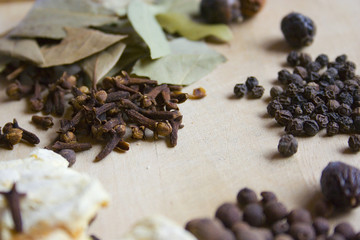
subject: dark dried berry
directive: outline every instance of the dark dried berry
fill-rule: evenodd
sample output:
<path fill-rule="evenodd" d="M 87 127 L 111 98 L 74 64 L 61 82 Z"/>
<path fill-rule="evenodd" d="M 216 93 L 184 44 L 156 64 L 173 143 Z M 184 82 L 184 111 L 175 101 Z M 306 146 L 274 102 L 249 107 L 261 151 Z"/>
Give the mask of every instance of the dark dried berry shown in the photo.
<path fill-rule="evenodd" d="M 264 212 L 267 220 L 269 223 L 273 223 L 280 220 L 285 218 L 286 217 L 288 213 L 287 209 L 284 204 L 280 203 L 282 202 L 273 201 L 268 203 L 267 203 L 264 208 Z"/>
<path fill-rule="evenodd" d="M 319 131 L 320 130 L 318 125 L 316 121 L 314 120 L 306 120 L 308 121 L 304 121 L 303 128 L 306 135 L 311 136 L 315 136 Z"/>
<path fill-rule="evenodd" d="M 246 95 L 247 91 L 248 91 L 246 85 L 244 84 L 236 84 L 234 88 L 234 93 L 236 97 L 241 98 L 245 95 Z"/>
<path fill-rule="evenodd" d="M 352 240 L 355 235 L 356 234 L 354 228 L 347 222 L 342 222 L 335 226 L 334 231 L 334 233 L 337 233 L 343 235 L 346 239 L 347 240 Z"/>
<path fill-rule="evenodd" d="M 290 83 L 292 83 L 298 86 L 303 86 L 304 84 L 304 80 L 299 74 L 293 73 L 295 74 L 291 74 L 289 79 L 290 81 Z"/>
<path fill-rule="evenodd" d="M 263 87 L 259 85 L 254 87 L 253 87 L 250 92 L 250 96 L 251 98 L 255 98 L 257 99 L 262 97 L 265 91 L 264 87 Z"/>
<path fill-rule="evenodd" d="M 329 122 L 328 126 L 327 124 L 326 132 L 328 136 L 333 136 L 339 133 L 339 125 L 335 122 Z"/>
<path fill-rule="evenodd" d="M 301 79 L 306 79 L 308 77 L 308 73 L 307 69 L 301 66 L 296 66 L 294 69 L 293 73 L 297 74 L 303 78 Z"/>
<path fill-rule="evenodd" d="M 301 222 L 310 224 L 312 223 L 312 219 L 310 214 L 308 210 L 301 208 L 297 208 L 299 209 L 295 209 L 290 212 L 287 217 L 287 221 L 288 221 L 290 225 L 295 223 L 297 222 Z"/>
<path fill-rule="evenodd" d="M 283 108 L 279 101 L 275 100 L 273 100 L 268 104 L 267 109 L 268 114 L 272 117 L 274 117 L 276 112 L 279 110 L 282 110 Z"/>
<path fill-rule="evenodd" d="M 311 225 L 306 223 L 299 222 L 290 226 L 289 234 L 296 240 L 315 240 L 316 235 L 314 230 Z"/>
<path fill-rule="evenodd" d="M 283 135 L 279 141 L 278 145 L 278 149 L 279 153 L 286 157 L 287 157 L 291 156 L 297 152 L 298 144 L 297 140 L 296 139 L 293 135 L 289 134 L 285 134 L 287 135 Z"/>
<path fill-rule="evenodd" d="M 230 203 L 224 203 L 218 208 L 215 214 L 215 217 L 219 219 L 224 225 L 225 227 L 230 228 L 237 222 L 241 221 L 242 219 L 242 213 L 238 207 L 234 204 Z"/>
<path fill-rule="evenodd" d="M 327 65 L 329 61 L 329 60 L 328 56 L 324 54 L 320 54 L 315 60 L 317 62 L 322 66 L 320 67 L 324 67 L 327 66 Z"/>
<path fill-rule="evenodd" d="M 327 235 L 329 231 L 330 227 L 328 220 L 322 217 L 318 217 L 314 219 L 313 223 L 313 227 L 315 231 L 317 236 L 322 235 Z"/>
<path fill-rule="evenodd" d="M 264 191 L 259 194 L 263 197 L 262 198 L 261 201 L 264 205 L 268 203 L 269 202 L 273 201 L 277 201 L 277 195 L 276 197 L 275 193 L 268 191 Z"/>
<path fill-rule="evenodd" d="M 336 233 L 333 234 L 329 236 L 328 236 L 326 240 L 346 240 L 344 236 L 340 234 Z"/>
<path fill-rule="evenodd" d="M 309 63 L 306 68 L 308 68 L 306 69 L 310 72 L 316 72 L 321 71 L 319 70 L 323 67 L 318 62 L 314 61 L 314 62 Z"/>
<path fill-rule="evenodd" d="M 318 124 L 320 128 L 326 128 L 329 122 L 328 117 L 326 115 L 320 114 L 316 114 L 315 119 Z"/>
<path fill-rule="evenodd" d="M 330 99 L 327 103 L 328 110 L 332 111 L 336 111 L 339 106 L 340 108 L 340 104 L 337 100 L 331 99 Z"/>
<path fill-rule="evenodd" d="M 201 16 L 206 22 L 211 23 L 223 23 L 228 24 L 231 22 L 237 21 L 241 19 L 240 5 L 240 1 L 226 0 L 202 0 L 200 6 L 200 10 Z"/>
<path fill-rule="evenodd" d="M 246 206 L 243 211 L 243 220 L 249 224 L 249 225 L 259 227 L 265 224 L 265 217 L 264 213 L 263 208 L 260 204 L 256 203 L 252 203 L 247 205 Z"/>
<path fill-rule="evenodd" d="M 304 121 L 298 118 L 295 118 L 291 120 L 285 128 L 285 132 L 289 134 L 291 134 L 295 136 L 299 136 L 303 135 L 304 131 L 303 130 L 303 125 Z"/>
<path fill-rule="evenodd" d="M 286 85 L 291 82 L 290 81 L 291 74 L 288 70 L 284 69 L 278 72 L 278 80 L 281 84 Z"/>
<path fill-rule="evenodd" d="M 346 116 L 341 116 L 343 117 L 339 117 L 338 121 L 339 127 L 341 133 L 348 133 L 352 131 L 354 127 L 353 122 L 353 121 L 350 117 Z"/>
<path fill-rule="evenodd" d="M 275 119 L 280 125 L 285 126 L 291 121 L 293 117 L 290 111 L 286 110 L 280 110 L 275 113 Z"/>
<path fill-rule="evenodd" d="M 305 103 L 303 106 L 303 110 L 305 114 L 311 114 L 315 109 L 315 105 L 313 103 L 309 102 Z"/>
<path fill-rule="evenodd" d="M 300 63 L 299 64 L 304 67 L 305 67 L 310 63 L 312 62 L 312 58 L 309 54 L 305 53 L 300 53 L 299 55 L 299 59 Z"/>
<path fill-rule="evenodd" d="M 350 106 L 344 103 L 340 105 L 337 109 L 338 114 L 341 116 L 350 116 L 352 114 L 352 110 Z"/>
<path fill-rule="evenodd" d="M 254 203 L 258 202 L 258 199 L 256 193 L 252 190 L 248 188 L 242 188 L 237 195 L 237 202 L 238 202 L 240 206 L 246 206 L 247 204 Z"/>
<path fill-rule="evenodd" d="M 340 63 L 345 63 L 347 60 L 347 55 L 346 54 L 342 54 L 342 55 L 337 56 L 335 60 L 335 62 Z"/>
<path fill-rule="evenodd" d="M 256 77 L 251 76 L 249 77 L 248 77 L 245 83 L 248 89 L 248 90 L 252 90 L 255 86 L 258 86 L 259 82 Z"/>
<path fill-rule="evenodd" d="M 292 51 L 288 54 L 287 58 L 287 62 L 290 66 L 294 67 L 298 65 L 299 63 L 299 53 L 296 51 Z"/>
<path fill-rule="evenodd" d="M 321 180 L 320 180 L 322 192 L 326 199 L 339 208 L 353 208 L 357 207 L 360 203 L 360 170 L 354 167 L 341 162 L 330 162 L 324 170 L 322 171 Z"/>
<path fill-rule="evenodd" d="M 283 89 L 281 86 L 273 86 L 270 90 L 270 94 L 271 98 L 275 98 L 283 93 L 284 90 Z"/>
<path fill-rule="evenodd" d="M 185 229 L 192 233 L 197 239 L 205 239 L 214 240 L 218 239 L 227 240 L 235 240 L 235 238 L 231 231 L 227 229 L 222 225 L 220 221 L 207 218 L 203 218 L 199 219 L 194 219 L 190 221 L 186 224 Z"/>
<path fill-rule="evenodd" d="M 314 22 L 309 18 L 299 13 L 293 12 L 284 17 L 281 22 L 281 29 L 287 42 L 292 46 L 297 48 L 306 46 L 310 45 L 313 41 L 314 36 L 316 32 L 316 28 Z"/>
<path fill-rule="evenodd" d="M 360 135 L 358 134 L 353 134 L 355 135 L 351 135 L 348 140 L 348 144 L 350 148 L 352 151 L 356 152 L 360 151 Z"/>
<path fill-rule="evenodd" d="M 271 229 L 274 235 L 282 234 L 283 233 L 287 233 L 290 227 L 289 223 L 287 221 L 283 220 L 280 220 L 276 222 L 271 225 Z"/>

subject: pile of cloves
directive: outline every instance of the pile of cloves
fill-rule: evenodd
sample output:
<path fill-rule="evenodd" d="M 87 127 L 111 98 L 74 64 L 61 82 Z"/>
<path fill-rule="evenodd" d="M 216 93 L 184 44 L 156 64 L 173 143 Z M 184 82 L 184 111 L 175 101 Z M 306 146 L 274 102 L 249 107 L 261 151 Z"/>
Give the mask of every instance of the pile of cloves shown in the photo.
<path fill-rule="evenodd" d="M 339 240 L 355 240 L 360 238 L 360 232 L 357 233 L 351 224 L 344 222 L 337 224 L 332 232 L 329 223 L 327 219 L 319 216 L 312 218 L 311 213 L 307 210 L 303 208 L 296 208 L 292 210 L 288 210 L 286 206 L 278 200 L 277 196 L 273 192 L 265 191 L 261 193 L 261 199 L 259 199 L 256 193 L 251 189 L 247 188 L 242 188 L 237 195 L 237 203 L 223 203 L 217 210 L 215 214 L 215 219 L 207 218 L 200 218 L 189 221 L 184 227 L 189 231 L 199 240 L 294 240 L 313 240 L 317 239 L 330 240 L 338 239 Z"/>
<path fill-rule="evenodd" d="M 108 77 L 103 80 L 102 83 L 90 90 L 83 86 L 79 88 L 72 86 L 71 93 L 73 96 L 69 102 L 71 106 L 73 114 L 71 119 L 62 119 L 60 122 L 61 127 L 58 131 L 59 135 L 55 143 L 48 147 L 48 148 L 60 153 L 67 158 L 74 158 L 74 152 L 82 151 L 90 149 L 92 145 L 87 142 L 81 144 L 78 140 L 78 135 L 87 136 L 106 143 L 101 152 L 95 157 L 95 161 L 99 161 L 103 159 L 115 149 L 122 151 L 129 151 L 129 143 L 125 141 L 127 130 L 131 130 L 131 137 L 134 139 L 144 139 L 146 136 L 146 129 L 151 130 L 155 139 L 161 136 L 169 138 L 169 145 L 173 147 L 177 145 L 177 133 L 179 128 L 181 128 L 182 116 L 178 108 L 177 104 L 182 103 L 188 99 L 188 94 L 180 92 L 182 86 L 168 85 L 166 84 L 158 85 L 156 81 L 143 78 L 133 78 L 123 71 L 121 75 L 114 77 Z"/>
<path fill-rule="evenodd" d="M 8 149 L 13 149 L 13 146 L 23 141 L 33 145 L 40 143 L 40 139 L 33 133 L 28 131 L 21 127 L 19 125 L 16 119 L 14 119 L 13 122 L 9 122 L 4 125 L 2 129 L 2 134 L 1 131 L 1 127 L 0 130 L 0 146 L 4 147 Z"/>

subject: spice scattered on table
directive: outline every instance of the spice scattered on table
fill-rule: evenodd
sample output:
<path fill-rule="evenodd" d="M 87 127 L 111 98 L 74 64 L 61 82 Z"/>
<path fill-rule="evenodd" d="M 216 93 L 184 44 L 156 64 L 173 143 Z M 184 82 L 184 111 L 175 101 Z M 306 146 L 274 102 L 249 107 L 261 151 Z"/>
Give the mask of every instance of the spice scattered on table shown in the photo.
<path fill-rule="evenodd" d="M 316 28 L 315 24 L 312 19 L 300 13 L 292 12 L 284 17 L 281 22 L 281 29 L 284 36 L 287 42 L 293 47 L 298 48 L 311 45 L 314 39 L 316 32 Z"/>
<path fill-rule="evenodd" d="M 247 18 L 252 17 L 258 13 L 262 9 L 265 4 L 266 0 L 202 0 L 200 6 L 200 10 L 201 16 L 206 22 L 211 23 L 220 23 L 229 24 L 233 22 L 238 22 L 242 21 L 244 17 Z"/>
<path fill-rule="evenodd" d="M 355 63 L 351 62 L 345 54 L 336 57 L 335 61 L 329 61 L 328 55 L 320 54 L 314 61 L 309 54 L 291 51 L 287 57 L 288 64 L 294 68 L 293 73 L 286 69 L 284 69 L 278 72 L 278 80 L 281 85 L 272 87 L 270 91 L 271 99 L 267 107 L 267 111 L 270 116 L 275 118 L 278 124 L 285 127 L 285 133 L 297 136 L 316 136 L 322 129 L 326 129 L 327 136 L 333 136 L 339 133 L 352 134 L 357 133 L 360 129 L 360 76 L 355 73 L 356 67 Z M 352 136 L 349 142 L 354 150 L 356 150 L 356 139 Z"/>
<path fill-rule="evenodd" d="M 344 163 L 340 162 L 330 162 L 327 167 L 323 170 L 321 178 L 321 186 L 322 192 L 326 200 L 333 204 L 336 207 L 342 209 L 346 209 L 358 207 L 360 203 L 360 170 L 354 167 Z"/>
<path fill-rule="evenodd" d="M 336 225 L 332 232 L 329 223 L 327 219 L 323 217 L 312 217 L 311 213 L 307 210 L 301 207 L 290 210 L 281 202 L 278 199 L 274 193 L 270 191 L 265 191 L 261 193 L 261 198 L 258 198 L 257 194 L 252 190 L 248 188 L 242 188 L 237 195 L 237 203 L 228 202 L 220 205 L 216 211 L 214 219 L 208 218 L 198 218 L 190 221 L 186 224 L 185 228 L 196 236 L 200 240 L 222 240 L 226 239 L 241 240 L 268 240 L 272 239 L 277 240 L 304 240 L 327 239 L 346 239 L 353 240 L 355 236 L 359 236 L 360 232 L 356 233 L 352 225 L 347 222 L 342 222 Z"/>
<path fill-rule="evenodd" d="M 6 123 L 2 129 L 2 135 L 0 132 L 0 146 L 3 147 L 10 149 L 13 149 L 13 146 L 21 142 L 22 140 L 30 144 L 36 145 L 36 144 L 40 143 L 40 139 L 33 133 L 26 130 L 20 127 L 16 119 L 15 119 L 11 122 Z"/>
<path fill-rule="evenodd" d="M 296 153 L 298 148 L 298 143 L 296 139 L 293 135 L 289 134 L 286 134 L 281 137 L 281 138 L 278 145 L 278 150 L 283 156 L 288 157 Z"/>
<path fill-rule="evenodd" d="M 121 75 L 104 79 L 102 83 L 94 87 L 91 91 L 84 87 L 80 88 L 72 87 L 71 92 L 73 96 L 70 101 L 72 113 L 72 119 L 61 119 L 60 124 L 59 135 L 55 143 L 47 147 L 59 153 L 63 156 L 68 159 L 72 165 L 74 162 L 74 152 L 89 150 L 93 146 L 88 142 L 79 142 L 80 136 L 85 136 L 93 138 L 105 144 L 105 145 L 95 158 L 95 162 L 103 159 L 115 149 L 122 151 L 129 151 L 129 144 L 126 140 L 128 130 L 131 130 L 133 139 L 145 139 L 147 131 L 151 130 L 155 139 L 162 137 L 166 137 L 172 147 L 177 146 L 178 131 L 182 126 L 182 116 L 177 105 L 187 100 L 189 94 L 181 93 L 181 86 L 163 84 L 158 86 L 157 81 L 147 79 L 130 77 L 125 71 Z"/>
<path fill-rule="evenodd" d="M 233 90 L 234 94 L 237 98 L 241 98 L 245 96 L 246 95 L 250 98 L 257 99 L 261 98 L 263 96 L 265 89 L 260 84 L 259 86 L 259 82 L 257 78 L 253 76 L 251 76 L 247 78 L 245 84 L 244 83 L 240 83 L 235 85 Z"/>

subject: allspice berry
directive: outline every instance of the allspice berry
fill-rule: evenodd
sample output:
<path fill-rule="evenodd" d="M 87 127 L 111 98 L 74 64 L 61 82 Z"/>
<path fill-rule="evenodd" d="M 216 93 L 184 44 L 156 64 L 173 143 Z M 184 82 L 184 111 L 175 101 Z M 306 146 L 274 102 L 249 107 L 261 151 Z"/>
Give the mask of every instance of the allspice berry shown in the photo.
<path fill-rule="evenodd" d="M 313 223 L 313 227 L 315 231 L 317 236 L 322 235 L 327 235 L 329 231 L 330 227 L 328 220 L 322 217 L 318 217 L 314 219 Z"/>
<path fill-rule="evenodd" d="M 243 16 L 247 18 L 252 17 L 258 13 L 263 7 L 265 4 L 266 0 L 240 0 L 241 4 L 241 11 L 243 15 Z"/>
<path fill-rule="evenodd" d="M 233 233 L 222 225 L 220 221 L 207 218 L 203 218 L 201 219 L 195 219 L 190 221 L 186 224 L 185 229 L 192 233 L 198 240 L 235 240 L 235 237 Z"/>
<path fill-rule="evenodd" d="M 301 222 L 310 224 L 312 223 L 312 219 L 310 214 L 308 210 L 301 208 L 297 208 L 299 209 L 295 209 L 290 212 L 287 217 L 287 222 L 288 220 L 289 224 L 292 224 L 296 222 Z"/>
<path fill-rule="evenodd" d="M 267 220 L 269 223 L 273 223 L 280 220 L 285 218 L 287 216 L 288 212 L 287 207 L 286 209 L 285 205 L 280 202 L 274 201 L 267 203 L 264 208 L 264 212 Z"/>
<path fill-rule="evenodd" d="M 240 206 L 246 206 L 247 204 L 254 203 L 258 202 L 257 194 L 252 190 L 248 188 L 244 188 L 240 190 L 237 196 L 237 202 L 238 202 Z"/>
<path fill-rule="evenodd" d="M 215 217 L 219 219 L 224 225 L 225 227 L 230 228 L 236 223 L 241 221 L 242 219 L 242 213 L 238 207 L 235 204 L 231 203 L 224 203 L 218 208 L 215 214 Z"/>
<path fill-rule="evenodd" d="M 200 9 L 201 17 L 208 23 L 221 23 L 228 24 L 232 22 L 238 21 L 242 19 L 242 15 L 240 11 L 240 1 L 236 0 L 202 0 L 200 4 Z"/>
<path fill-rule="evenodd" d="M 265 221 L 265 216 L 263 211 L 263 207 L 260 204 L 256 203 L 253 203 L 246 205 L 245 209 L 244 207 L 243 220 L 246 222 L 250 225 L 252 226 L 259 227 L 264 225 Z"/>
<path fill-rule="evenodd" d="M 346 239 L 347 240 L 352 240 L 356 233 L 352 225 L 347 222 L 342 222 L 335 226 L 334 231 L 334 233 L 337 233 L 343 235 Z"/>
<path fill-rule="evenodd" d="M 315 240 L 316 235 L 315 232 L 313 228 L 310 224 L 298 222 L 290 226 L 289 234 L 296 240 Z"/>

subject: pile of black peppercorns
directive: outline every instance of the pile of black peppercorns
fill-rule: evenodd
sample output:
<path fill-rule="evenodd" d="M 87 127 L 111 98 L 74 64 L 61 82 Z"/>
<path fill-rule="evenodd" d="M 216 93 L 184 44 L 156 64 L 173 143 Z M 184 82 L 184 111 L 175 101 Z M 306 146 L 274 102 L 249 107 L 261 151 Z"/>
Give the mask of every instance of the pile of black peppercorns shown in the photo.
<path fill-rule="evenodd" d="M 248 188 L 241 189 L 237 196 L 237 204 L 231 203 L 223 203 L 217 210 L 215 214 L 215 219 L 205 218 L 201 218 L 192 220 L 187 223 L 185 228 L 192 233 L 200 240 L 297 240 L 313 240 L 317 239 L 330 240 L 356 240 L 360 238 L 360 232 L 356 233 L 353 227 L 348 222 L 343 222 L 335 226 L 334 230 L 330 232 L 330 226 L 328 220 L 323 217 L 316 217 L 313 219 L 309 211 L 300 207 L 289 211 L 284 204 L 279 201 L 274 193 L 267 191 L 261 193 L 261 199 L 259 199 L 256 193 L 252 190 Z"/>
<path fill-rule="evenodd" d="M 278 80 L 281 85 L 272 87 L 270 91 L 271 100 L 267 107 L 268 114 L 276 120 L 280 125 L 285 127 L 285 132 L 294 136 L 314 136 L 322 129 L 326 129 L 327 136 L 332 136 L 340 133 L 355 134 L 360 132 L 360 76 L 355 73 L 356 67 L 355 63 L 348 60 L 346 55 L 341 55 L 331 62 L 326 54 L 320 54 L 314 61 L 309 54 L 291 51 L 287 58 L 287 63 L 294 68 L 292 73 L 288 69 L 284 69 L 278 72 Z M 360 149 L 360 136 L 354 135 L 349 138 L 349 145 L 352 150 L 357 151 Z M 288 153 L 284 156 L 292 155 Z"/>
<path fill-rule="evenodd" d="M 251 98 L 257 99 L 262 97 L 264 93 L 265 90 L 263 86 L 259 85 L 259 82 L 257 78 L 253 76 L 249 76 L 251 77 L 248 77 L 245 83 L 246 84 L 242 83 L 236 84 L 234 88 L 234 93 L 237 98 L 241 98 L 245 96 L 246 95 Z"/>

